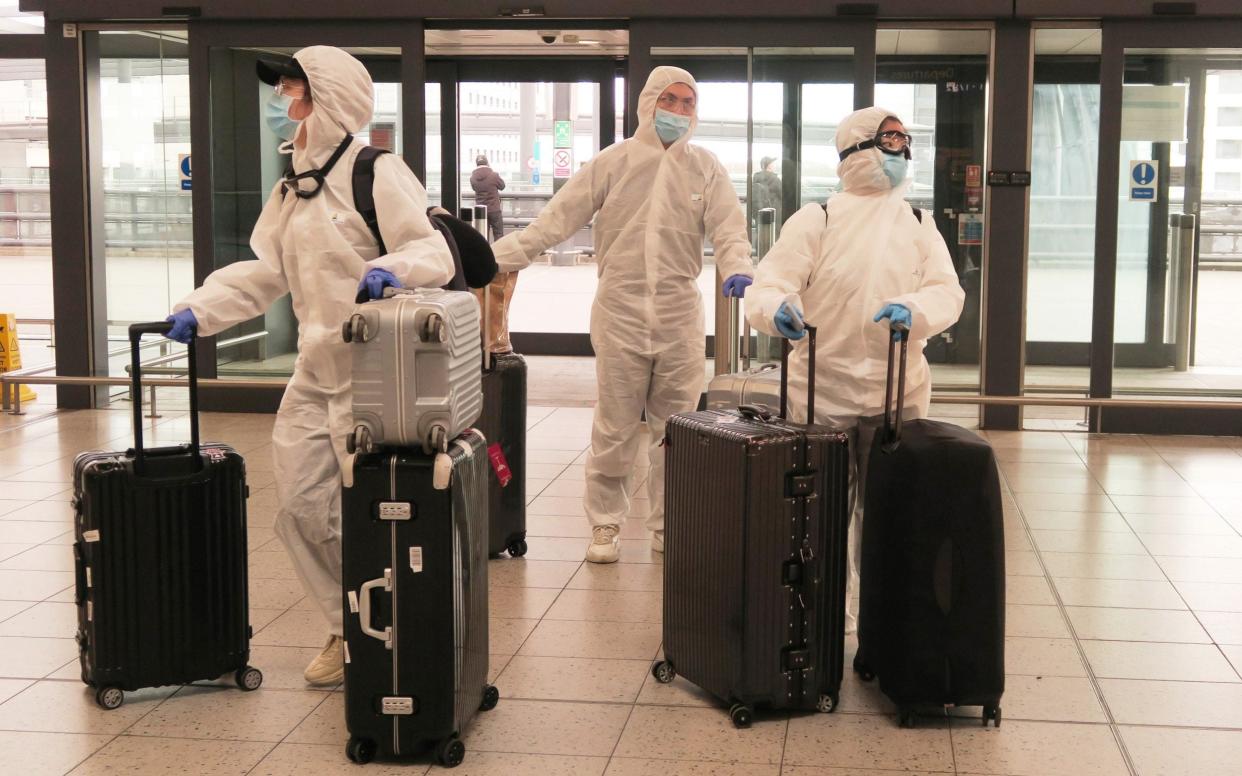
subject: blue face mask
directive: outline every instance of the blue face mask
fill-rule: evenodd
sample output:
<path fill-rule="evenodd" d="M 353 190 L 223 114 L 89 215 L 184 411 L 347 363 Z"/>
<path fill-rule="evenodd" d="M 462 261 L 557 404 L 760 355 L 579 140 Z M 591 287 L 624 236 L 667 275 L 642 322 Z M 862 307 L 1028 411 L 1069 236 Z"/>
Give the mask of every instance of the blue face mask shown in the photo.
<path fill-rule="evenodd" d="M 908 161 L 904 155 L 895 155 L 885 154 L 882 164 L 882 169 L 885 175 L 889 180 L 892 186 L 895 187 L 901 183 L 905 178 L 907 173 Z"/>
<path fill-rule="evenodd" d="M 273 92 L 268 98 L 264 107 L 264 119 L 267 126 L 271 131 L 284 141 L 289 141 L 293 140 L 300 122 L 294 120 L 289 117 L 288 111 L 292 103 L 292 98 L 286 95 L 280 95 Z"/>
<path fill-rule="evenodd" d="M 657 108 L 655 112 L 654 124 L 657 134 L 664 143 L 671 144 L 675 142 L 689 131 L 691 122 L 690 117 L 677 114 Z"/>

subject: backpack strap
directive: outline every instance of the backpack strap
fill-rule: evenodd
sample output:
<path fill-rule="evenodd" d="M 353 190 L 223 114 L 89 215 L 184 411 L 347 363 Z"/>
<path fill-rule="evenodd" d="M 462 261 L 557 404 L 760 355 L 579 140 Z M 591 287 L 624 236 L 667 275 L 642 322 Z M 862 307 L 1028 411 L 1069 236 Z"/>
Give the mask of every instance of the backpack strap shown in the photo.
<path fill-rule="evenodd" d="M 917 221 L 921 224 L 923 220 L 923 211 L 919 208 L 910 206 Z M 821 207 L 824 209 L 825 215 L 825 223 L 827 220 L 827 207 L 826 203 L 821 203 Z"/>
<path fill-rule="evenodd" d="M 365 146 L 360 150 L 355 159 L 352 174 L 352 183 L 354 206 L 363 219 L 376 240 L 381 257 L 387 253 L 386 247 L 379 228 L 373 191 L 375 162 L 378 157 L 390 151 L 370 146 Z"/>

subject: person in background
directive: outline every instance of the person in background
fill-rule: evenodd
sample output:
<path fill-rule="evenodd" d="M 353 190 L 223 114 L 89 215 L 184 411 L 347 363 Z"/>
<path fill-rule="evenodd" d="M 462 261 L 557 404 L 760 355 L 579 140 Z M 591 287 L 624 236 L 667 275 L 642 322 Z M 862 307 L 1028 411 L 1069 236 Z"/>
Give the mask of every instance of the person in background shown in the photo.
<path fill-rule="evenodd" d="M 476 168 L 471 174 L 470 181 L 475 197 L 475 204 L 486 206 L 487 210 L 490 235 L 492 241 L 498 240 L 504 235 L 502 204 L 499 192 L 506 188 L 505 180 L 489 166 L 489 161 L 485 155 L 478 155 L 475 160 Z"/>
<path fill-rule="evenodd" d="M 492 281 L 487 296 L 480 289 L 474 292 L 481 305 L 487 304 L 489 328 L 487 335 L 487 347 L 491 353 L 507 353 L 513 350 L 509 335 L 508 322 L 509 307 L 513 297 L 517 280 L 517 272 L 499 272 Z M 505 189 L 505 181 L 490 166 L 486 156 L 478 155 L 475 161 L 477 165 L 469 180 L 475 193 L 475 203 L 487 207 L 489 230 L 493 241 L 500 240 L 504 233 L 502 204 L 499 192 Z"/>
<path fill-rule="evenodd" d="M 670 415 L 694 410 L 705 383 L 704 318 L 697 279 L 703 267 L 704 237 L 712 242 L 725 296 L 742 297 L 753 273 L 745 215 L 726 170 L 714 154 L 689 142 L 697 122 L 697 85 L 686 70 L 666 66 L 653 69 L 638 99 L 638 128 L 633 136 L 602 151 L 565 183 L 532 224 L 494 245 L 500 270 L 522 269 L 544 250 L 562 242 L 592 221 L 599 276 L 589 331 L 595 353 L 599 396 L 594 415 L 590 452 L 586 461 L 584 510 L 594 533 L 585 558 L 593 563 L 612 563 L 619 559 L 621 527 L 630 509 L 631 479 L 643 432 L 644 412 L 650 462 L 648 527 L 653 533 L 650 547 L 660 553 L 664 548 L 664 425 Z"/>
<path fill-rule="evenodd" d="M 772 157 L 763 157 L 760 165 L 761 169 L 752 176 L 752 195 L 754 199 L 754 210 L 757 214 L 760 209 L 773 208 L 776 212 L 776 223 L 780 223 L 783 194 L 781 179 L 777 173 L 772 170 L 773 165 L 779 160 Z"/>
<path fill-rule="evenodd" d="M 851 517 L 847 587 L 847 633 L 857 629 L 856 605 L 867 459 L 884 407 L 890 328 L 909 330 L 909 357 L 904 405 L 906 418 L 927 417 L 931 392 L 930 370 L 923 352 L 926 340 L 953 325 L 961 313 L 965 296 L 946 245 L 930 214 L 917 214 L 905 200 L 911 139 L 899 118 L 884 108 L 872 107 L 855 112 L 841 122 L 836 138 L 842 189 L 824 205 L 809 203 L 784 224 L 779 238 L 761 263 L 745 302 L 749 325 L 770 335 L 802 340 L 805 322 L 818 326 L 816 357 L 816 416 L 811 422 L 847 430 L 851 446 Z M 806 347 L 796 346 L 789 362 L 790 415 L 795 422 L 809 422 L 798 414 L 806 404 L 808 358 Z"/>

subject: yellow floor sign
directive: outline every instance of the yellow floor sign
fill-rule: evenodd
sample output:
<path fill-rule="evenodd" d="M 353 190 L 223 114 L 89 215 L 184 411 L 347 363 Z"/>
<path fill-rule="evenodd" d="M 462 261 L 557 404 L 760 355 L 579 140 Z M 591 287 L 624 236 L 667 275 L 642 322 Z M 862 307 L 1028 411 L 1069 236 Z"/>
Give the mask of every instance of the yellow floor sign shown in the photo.
<path fill-rule="evenodd" d="M 15 314 L 0 314 L 0 373 L 14 371 L 22 368 Z M 20 385 L 20 401 L 25 403 L 34 401 L 37 397 L 36 393 L 27 385 Z"/>

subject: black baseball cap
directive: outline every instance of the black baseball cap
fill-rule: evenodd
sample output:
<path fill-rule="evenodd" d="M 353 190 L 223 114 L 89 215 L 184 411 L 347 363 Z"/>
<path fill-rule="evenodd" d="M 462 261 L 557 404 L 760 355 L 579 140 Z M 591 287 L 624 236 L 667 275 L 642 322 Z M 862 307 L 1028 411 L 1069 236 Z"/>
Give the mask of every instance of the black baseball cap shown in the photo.
<path fill-rule="evenodd" d="M 267 57 L 258 59 L 256 64 L 257 75 L 262 82 L 275 86 L 280 77 L 293 78 L 304 80 L 308 80 L 306 73 L 296 59 L 289 57 L 278 58 Z"/>

